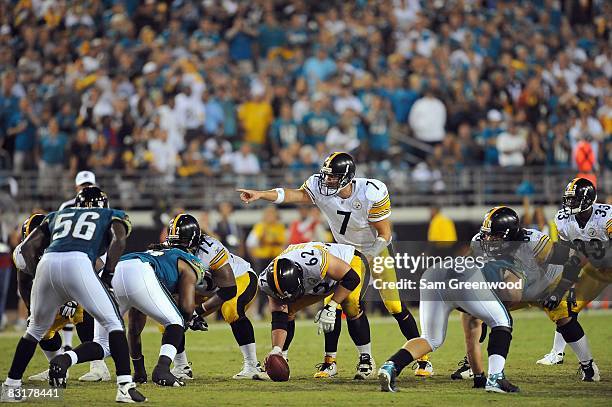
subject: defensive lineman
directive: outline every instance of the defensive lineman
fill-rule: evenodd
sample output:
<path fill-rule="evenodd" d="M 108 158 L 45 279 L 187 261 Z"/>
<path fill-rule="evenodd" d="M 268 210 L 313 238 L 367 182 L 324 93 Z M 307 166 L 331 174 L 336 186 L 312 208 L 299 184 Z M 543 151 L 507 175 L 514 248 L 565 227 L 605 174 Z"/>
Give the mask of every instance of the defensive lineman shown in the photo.
<path fill-rule="evenodd" d="M 249 203 L 261 199 L 277 203 L 312 203 L 317 205 L 327 220 L 336 242 L 351 245 L 365 255 L 369 262 L 376 256 L 388 256 L 392 252 L 391 243 L 392 229 L 390 220 L 391 206 L 388 192 L 384 183 L 375 179 L 355 178 L 356 165 L 351 155 L 343 152 L 335 152 L 327 157 L 319 173 L 309 177 L 299 189 L 278 188 L 266 191 L 260 191 L 240 189 L 242 202 Z M 419 336 L 415 319 L 400 300 L 397 290 L 385 289 L 380 291 L 385 306 L 397 321 L 402 332 L 407 340 Z M 341 324 L 341 310 L 337 314 L 336 330 L 325 335 L 325 359 L 315 377 L 330 377 L 338 374 L 335 359 Z M 422 359 L 416 372 L 420 376 L 429 376 L 433 372 L 430 362 Z M 384 270 L 380 277 L 384 281 L 396 281 L 395 269 L 391 268 Z"/>
<path fill-rule="evenodd" d="M 125 213 L 108 208 L 108 198 L 97 186 L 83 189 L 77 196 L 77 207 L 50 213 L 39 227 L 31 233 L 22 246 L 21 250 L 28 270 L 37 270 L 32 289 L 31 318 L 26 333 L 19 341 L 8 376 L 3 385 L 2 398 L 8 401 L 19 401 L 6 390 L 21 388 L 21 378 L 34 353 L 37 344 L 52 325 L 60 305 L 74 299 L 93 315 L 108 331 L 110 348 L 116 367 L 118 389 L 116 395 L 116 402 L 143 402 L 147 399 L 138 392 L 131 376 L 128 346 L 122 321 L 103 281 L 109 282 L 125 245 L 125 240 L 131 229 L 130 223 Z M 49 370 L 50 382 L 54 385 L 65 386 L 65 373 L 52 360 Z M 96 274 L 93 265 L 99 255 L 108 251 L 108 258 L 101 278 Z M 67 353 L 73 361 L 78 359 L 77 349 Z"/>

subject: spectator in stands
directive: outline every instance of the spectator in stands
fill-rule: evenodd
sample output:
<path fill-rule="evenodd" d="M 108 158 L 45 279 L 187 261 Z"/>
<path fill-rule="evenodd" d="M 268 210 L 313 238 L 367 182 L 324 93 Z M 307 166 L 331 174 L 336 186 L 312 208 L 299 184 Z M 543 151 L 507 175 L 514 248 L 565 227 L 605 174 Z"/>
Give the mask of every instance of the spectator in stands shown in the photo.
<path fill-rule="evenodd" d="M 314 48 L 313 56 L 307 59 L 304 64 L 304 75 L 308 83 L 308 87 L 311 92 L 316 91 L 319 84 L 321 82 L 327 81 L 331 76 L 335 74 L 337 70 L 337 66 L 334 60 L 329 57 L 328 52 L 323 45 L 316 45 Z"/>
<path fill-rule="evenodd" d="M 302 124 L 304 129 L 304 143 L 312 146 L 316 146 L 321 143 L 324 143 L 328 132 L 336 123 L 337 118 L 331 113 L 325 110 L 325 96 L 319 92 L 315 92 L 312 97 L 312 110 L 304 115 Z"/>
<path fill-rule="evenodd" d="M 367 127 L 367 138 L 368 158 L 373 161 L 379 161 L 388 158 L 388 151 L 390 147 L 390 130 L 392 115 L 386 107 L 383 98 L 377 95 L 371 95 L 371 107 L 365 115 L 365 120 Z"/>
<path fill-rule="evenodd" d="M 292 116 L 292 109 L 290 104 L 285 102 L 281 106 L 280 113 L 280 117 L 273 122 L 270 131 L 270 140 L 272 144 L 272 148 L 273 156 L 278 156 L 281 150 L 283 150 L 295 144 L 301 144 L 303 138 L 301 132 L 301 128 L 298 122 L 295 121 Z"/>
<path fill-rule="evenodd" d="M 442 142 L 445 134 L 446 114 L 446 108 L 440 99 L 437 98 L 432 88 L 429 86 L 425 88 L 423 97 L 417 100 L 410 111 L 409 120 L 410 126 L 414 134 L 417 139 L 432 145 Z"/>
<path fill-rule="evenodd" d="M 499 165 L 503 167 L 518 167 L 524 165 L 525 161 L 525 152 L 527 148 L 527 141 L 518 133 L 518 129 L 512 121 L 510 121 L 507 129 L 497 136 L 496 146 L 499 153 Z"/>
<path fill-rule="evenodd" d="M 565 126 L 563 123 L 557 123 L 548 137 L 549 141 L 549 145 L 547 151 L 549 165 L 561 168 L 569 167 L 571 162 L 571 156 L 572 150 Z"/>
<path fill-rule="evenodd" d="M 39 129 L 40 158 L 38 163 L 39 177 L 39 191 L 43 197 L 48 198 L 56 196 L 61 189 L 58 188 L 58 181 L 62 178 L 68 141 L 68 137 L 63 133 L 60 132 L 58 123 L 55 118 L 51 118 L 46 126 Z"/>
<path fill-rule="evenodd" d="M 239 150 L 233 154 L 231 160 L 232 170 L 235 174 L 240 175 L 254 175 L 259 174 L 261 170 L 259 161 L 256 155 L 252 151 L 251 145 L 249 143 L 243 142 Z"/>
<path fill-rule="evenodd" d="M 354 152 L 359 148 L 361 141 L 365 139 L 365 130 L 357 114 L 350 109 L 346 111 L 345 110 L 337 124 L 329 129 L 326 136 L 325 143 L 328 151 L 339 151 Z"/>
<path fill-rule="evenodd" d="M 163 176 L 162 179 L 169 182 L 173 180 L 178 163 L 178 154 L 173 144 L 168 141 L 167 132 L 158 128 L 153 128 L 148 131 L 148 138 L 147 149 L 151 155 L 151 170 Z"/>
<path fill-rule="evenodd" d="M 14 160 L 13 164 L 15 172 L 20 172 L 32 167 L 32 160 L 28 159 L 33 156 L 36 140 L 36 130 L 40 123 L 33 110 L 28 98 L 24 97 L 19 102 L 19 109 L 14 112 L 9 119 L 7 133 L 8 136 L 14 138 Z"/>
<path fill-rule="evenodd" d="M 203 91 L 202 96 L 205 112 L 204 127 L 204 131 L 207 138 L 216 135 L 221 134 L 223 130 L 224 114 L 223 108 L 216 96 L 213 88 L 208 88 Z"/>
<path fill-rule="evenodd" d="M 256 151 L 261 150 L 266 142 L 268 130 L 274 118 L 271 105 L 266 99 L 266 88 L 260 81 L 254 81 L 251 85 L 250 93 L 252 99 L 241 105 L 238 110 L 238 117 L 240 125 L 244 132 L 244 141 L 254 146 Z"/>

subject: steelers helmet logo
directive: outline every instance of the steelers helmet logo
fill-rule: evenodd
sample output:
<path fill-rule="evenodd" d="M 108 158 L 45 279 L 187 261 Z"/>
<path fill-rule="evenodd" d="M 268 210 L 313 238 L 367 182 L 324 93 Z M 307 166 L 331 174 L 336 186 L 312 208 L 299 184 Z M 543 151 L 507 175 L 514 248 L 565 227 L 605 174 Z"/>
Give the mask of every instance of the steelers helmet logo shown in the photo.
<path fill-rule="evenodd" d="M 357 200 L 352 203 L 352 208 L 356 210 L 360 210 L 362 207 L 362 203 L 359 201 Z"/>

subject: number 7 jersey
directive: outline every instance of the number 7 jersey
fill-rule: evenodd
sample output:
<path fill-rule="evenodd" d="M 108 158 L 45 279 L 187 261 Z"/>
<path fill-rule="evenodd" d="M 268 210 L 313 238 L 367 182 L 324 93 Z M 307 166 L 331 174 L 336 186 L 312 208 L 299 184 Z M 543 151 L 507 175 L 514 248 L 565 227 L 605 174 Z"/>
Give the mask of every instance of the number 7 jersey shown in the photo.
<path fill-rule="evenodd" d="M 320 193 L 318 185 L 319 174 L 314 174 L 305 181 L 301 188 L 307 192 L 313 202 L 321 211 L 327 220 L 336 242 L 351 245 L 368 257 L 375 256 L 380 253 L 372 253 L 377 236 L 377 232 L 370 222 L 376 222 L 388 218 L 391 212 L 391 205 L 386 185 L 382 182 L 374 179 L 356 178 L 351 181 L 353 190 L 351 196 L 345 199 L 337 195 L 327 196 Z"/>
<path fill-rule="evenodd" d="M 66 252 L 79 251 L 87 254 L 91 261 L 95 262 L 96 258 L 105 253 L 110 242 L 111 237 L 109 232 L 113 221 L 118 220 L 125 225 L 128 236 L 131 231 L 131 224 L 127 215 L 123 211 L 105 208 L 68 208 L 48 214 L 41 226 L 46 225 L 50 233 L 50 243 L 45 252 Z"/>

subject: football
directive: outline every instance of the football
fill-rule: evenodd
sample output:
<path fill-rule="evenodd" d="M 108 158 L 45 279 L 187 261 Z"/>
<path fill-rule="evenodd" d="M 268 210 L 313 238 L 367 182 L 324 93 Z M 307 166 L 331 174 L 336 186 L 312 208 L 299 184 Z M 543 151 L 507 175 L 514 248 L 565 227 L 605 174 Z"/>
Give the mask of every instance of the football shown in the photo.
<path fill-rule="evenodd" d="M 274 354 L 268 356 L 265 361 L 265 368 L 266 372 L 272 381 L 279 382 L 289 381 L 290 371 L 289 366 L 285 358 L 281 355 Z"/>

